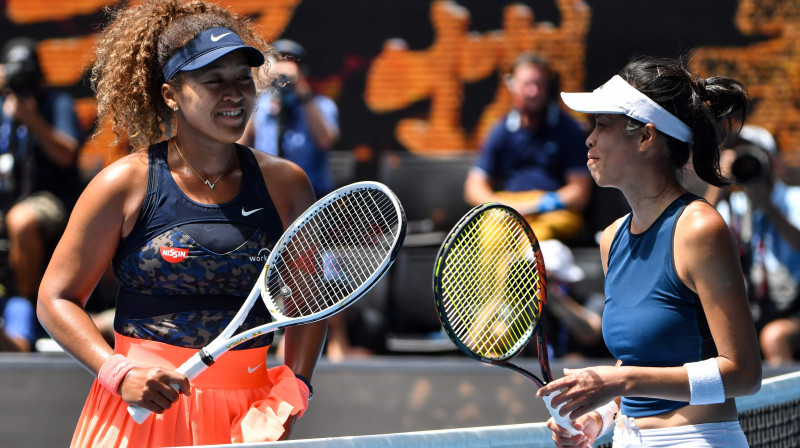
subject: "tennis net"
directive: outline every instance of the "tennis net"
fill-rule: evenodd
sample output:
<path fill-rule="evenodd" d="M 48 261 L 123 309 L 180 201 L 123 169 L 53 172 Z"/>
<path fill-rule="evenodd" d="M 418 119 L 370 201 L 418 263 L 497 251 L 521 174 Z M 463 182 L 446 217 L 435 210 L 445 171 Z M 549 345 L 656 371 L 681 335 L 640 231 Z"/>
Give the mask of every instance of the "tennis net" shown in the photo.
<path fill-rule="evenodd" d="M 500 448 L 549 448 L 554 446 L 550 432 L 543 423 L 508 425 L 373 435 L 298 440 L 281 442 L 280 448 L 302 447 L 307 448 L 367 448 L 380 447 L 403 448 L 481 448 L 485 447 Z M 737 399 L 737 405 L 740 415 L 739 419 L 751 447 L 776 448 L 800 447 L 800 371 L 765 379 L 758 394 Z M 610 436 L 606 435 L 596 443 L 596 447 L 611 447 Z M 260 447 L 271 446 L 264 443 L 238 446 Z"/>
<path fill-rule="evenodd" d="M 762 387 L 757 395 L 737 398 L 737 405 L 740 423 L 746 435 L 751 448 L 759 447 L 774 448 L 800 447 L 800 371 L 780 376 L 766 379 L 762 383 Z"/>

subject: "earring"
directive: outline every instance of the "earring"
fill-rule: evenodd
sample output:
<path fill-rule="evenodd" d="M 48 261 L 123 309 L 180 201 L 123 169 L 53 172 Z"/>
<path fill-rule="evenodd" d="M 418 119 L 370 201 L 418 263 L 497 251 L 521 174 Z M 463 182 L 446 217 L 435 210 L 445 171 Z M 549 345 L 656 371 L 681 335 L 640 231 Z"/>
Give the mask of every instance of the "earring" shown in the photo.
<path fill-rule="evenodd" d="M 176 105 L 177 106 L 174 106 L 173 110 L 177 112 L 179 109 L 180 108 Z"/>

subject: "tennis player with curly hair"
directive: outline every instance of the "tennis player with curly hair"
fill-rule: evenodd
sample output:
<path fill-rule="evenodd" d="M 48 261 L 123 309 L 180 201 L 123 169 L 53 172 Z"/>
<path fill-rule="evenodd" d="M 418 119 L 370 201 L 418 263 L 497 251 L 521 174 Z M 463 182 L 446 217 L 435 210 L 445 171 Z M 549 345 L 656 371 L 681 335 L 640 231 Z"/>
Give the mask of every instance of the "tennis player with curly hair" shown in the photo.
<path fill-rule="evenodd" d="M 316 200 L 306 173 L 290 162 L 238 144 L 253 109 L 256 93 L 255 74 L 273 49 L 249 27 L 249 21 L 213 3 L 200 1 L 152 0 L 117 11 L 101 34 L 91 79 L 97 95 L 99 122 L 109 120 L 116 135 L 129 137 L 135 151 L 99 172 L 79 200 L 44 277 L 39 294 L 38 315 L 49 334 L 69 353 L 96 377 L 73 437 L 72 446 L 135 447 L 219 444 L 285 439 L 308 404 L 311 378 L 320 354 L 326 331 L 326 322 L 287 328 L 285 364 L 267 368 L 267 350 L 272 338 L 265 336 L 235 348 L 191 383 L 174 369 L 221 332 L 241 306 L 263 267 L 265 256 L 288 225 Z M 120 287 L 114 325 L 115 347 L 108 345 L 82 307 L 110 262 Z M 158 413 L 139 426 L 128 415 L 127 406 L 133 404 Z M 271 318 L 263 304 L 256 305 L 243 326 L 255 327 Z"/>

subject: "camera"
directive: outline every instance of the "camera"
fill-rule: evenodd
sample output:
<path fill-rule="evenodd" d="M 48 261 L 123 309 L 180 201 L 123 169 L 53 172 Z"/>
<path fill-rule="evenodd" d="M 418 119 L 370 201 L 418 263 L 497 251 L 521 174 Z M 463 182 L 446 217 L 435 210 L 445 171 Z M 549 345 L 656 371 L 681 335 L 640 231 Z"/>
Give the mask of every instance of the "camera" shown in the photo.
<path fill-rule="evenodd" d="M 14 61 L 3 64 L 3 71 L 5 78 L 5 87 L 12 91 L 16 96 L 28 96 L 32 95 L 39 83 L 40 73 L 36 64 L 31 61 Z"/>
<path fill-rule="evenodd" d="M 2 64 L 4 84 L 2 88 L 9 90 L 18 96 L 28 96 L 33 95 L 38 87 L 43 76 L 36 52 L 36 42 L 27 38 L 16 38 L 7 42 L 2 51 Z"/>
<path fill-rule="evenodd" d="M 770 162 L 769 157 L 765 151 L 753 145 L 747 145 L 737 149 L 737 155 L 731 166 L 731 172 L 736 182 L 740 184 L 753 184 L 758 183 L 767 179 L 770 171 Z"/>
<path fill-rule="evenodd" d="M 274 89 L 274 93 L 279 100 L 281 108 L 287 108 L 287 109 L 299 104 L 299 97 L 295 89 L 295 79 L 284 74 L 278 74 L 273 83 Z"/>

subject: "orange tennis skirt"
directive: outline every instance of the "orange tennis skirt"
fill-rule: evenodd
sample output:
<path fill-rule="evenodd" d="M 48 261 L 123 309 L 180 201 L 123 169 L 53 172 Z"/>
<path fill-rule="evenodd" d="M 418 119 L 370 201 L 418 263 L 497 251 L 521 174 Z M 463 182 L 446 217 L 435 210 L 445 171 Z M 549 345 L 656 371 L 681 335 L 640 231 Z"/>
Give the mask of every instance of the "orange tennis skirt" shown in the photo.
<path fill-rule="evenodd" d="M 95 380 L 80 417 L 70 447 L 161 447 L 275 441 L 284 433 L 284 424 L 290 416 L 305 410 L 295 374 L 285 365 L 266 369 L 267 346 L 255 349 L 231 351 L 220 357 L 216 363 L 192 381 L 191 396 L 181 395 L 178 401 L 162 414 L 154 414 L 139 426 L 129 415 L 126 403 L 118 396 L 108 391 Z M 162 367 L 175 369 L 194 354 L 197 350 L 172 346 L 167 344 L 127 337 L 115 334 L 115 351 L 126 356 L 137 365 Z"/>

